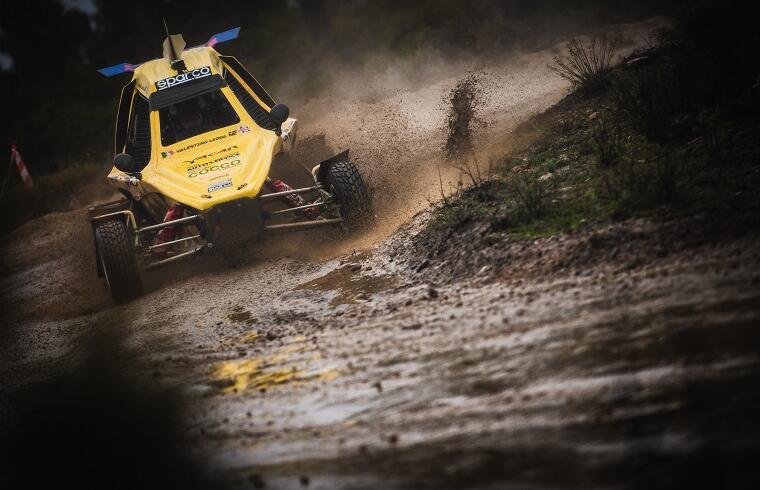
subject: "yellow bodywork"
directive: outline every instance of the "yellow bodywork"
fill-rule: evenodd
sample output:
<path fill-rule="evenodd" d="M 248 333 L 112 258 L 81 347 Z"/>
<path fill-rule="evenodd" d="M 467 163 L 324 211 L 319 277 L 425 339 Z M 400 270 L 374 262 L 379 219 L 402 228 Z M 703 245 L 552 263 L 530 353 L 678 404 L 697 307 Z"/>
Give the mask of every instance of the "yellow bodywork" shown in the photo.
<path fill-rule="evenodd" d="M 240 119 L 239 123 L 186 139 L 165 147 L 161 144 L 159 111 L 150 111 L 151 145 L 150 161 L 141 172 L 141 178 L 137 180 L 113 167 L 108 178 L 115 186 L 127 190 L 137 199 L 155 191 L 169 200 L 203 211 L 222 203 L 243 198 L 257 197 L 268 175 L 273 158 L 281 149 L 282 141 L 274 132 L 259 127 L 234 95 L 230 87 L 223 87 L 222 91 Z M 177 75 L 166 59 L 157 59 L 142 64 L 134 71 L 135 90 L 148 99 L 156 90 L 156 82 Z M 188 71 L 210 65 L 212 73 L 221 75 L 225 67 L 223 61 L 213 48 L 203 46 L 183 51 L 182 56 Z M 264 103 L 236 72 L 230 70 L 242 85 L 260 105 L 268 111 L 271 107 Z M 225 182 L 231 179 L 231 184 L 209 193 L 210 186 L 217 182 Z"/>

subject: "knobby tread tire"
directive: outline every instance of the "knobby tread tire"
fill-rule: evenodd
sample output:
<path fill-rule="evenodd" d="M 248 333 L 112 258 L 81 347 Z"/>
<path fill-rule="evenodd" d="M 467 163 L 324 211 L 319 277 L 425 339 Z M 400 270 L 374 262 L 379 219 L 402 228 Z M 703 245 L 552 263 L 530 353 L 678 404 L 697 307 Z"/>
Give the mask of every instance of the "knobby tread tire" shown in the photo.
<path fill-rule="evenodd" d="M 326 177 L 327 181 L 331 188 L 335 199 L 339 206 L 344 223 L 349 230 L 355 230 L 364 228 L 370 225 L 373 217 L 371 199 L 358 168 L 352 162 L 341 161 L 333 163 L 329 168 Z"/>
<path fill-rule="evenodd" d="M 122 302 L 139 296 L 142 291 L 142 283 L 138 264 L 130 243 L 130 239 L 125 222 L 118 220 L 108 220 L 97 223 L 95 229 L 95 238 L 99 256 L 103 266 L 112 298 L 118 302 Z"/>

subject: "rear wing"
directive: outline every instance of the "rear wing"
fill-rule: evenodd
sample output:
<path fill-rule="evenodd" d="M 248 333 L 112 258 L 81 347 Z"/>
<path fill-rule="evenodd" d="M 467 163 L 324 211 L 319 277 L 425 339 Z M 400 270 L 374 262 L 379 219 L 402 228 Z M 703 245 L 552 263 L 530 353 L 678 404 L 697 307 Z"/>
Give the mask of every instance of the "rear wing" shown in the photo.
<path fill-rule="evenodd" d="M 111 77 L 129 72 L 133 72 L 143 63 L 137 64 L 125 62 L 119 64 L 103 68 L 97 70 L 100 74 L 107 77 Z M 240 27 L 236 27 L 213 35 L 211 37 L 207 42 L 201 45 L 195 46 L 196 47 L 202 46 L 213 47 L 217 44 L 237 39 L 240 31 Z"/>

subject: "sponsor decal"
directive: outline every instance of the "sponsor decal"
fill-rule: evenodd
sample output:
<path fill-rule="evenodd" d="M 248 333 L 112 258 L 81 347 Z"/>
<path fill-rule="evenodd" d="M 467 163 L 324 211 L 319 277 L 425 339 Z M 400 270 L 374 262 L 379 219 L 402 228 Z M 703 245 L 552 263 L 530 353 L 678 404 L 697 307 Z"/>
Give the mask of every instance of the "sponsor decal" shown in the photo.
<path fill-rule="evenodd" d="M 184 164 L 194 164 L 197 160 L 201 160 L 215 155 L 237 149 L 238 147 L 235 145 L 216 151 L 197 157 L 191 160 L 187 160 L 181 163 Z"/>
<path fill-rule="evenodd" d="M 233 130 L 229 132 L 228 136 L 235 136 L 237 134 L 237 130 Z"/>
<path fill-rule="evenodd" d="M 156 82 L 156 87 L 158 91 L 164 90 L 196 79 L 207 77 L 211 75 L 211 70 L 210 66 L 205 66 L 194 70 L 176 75 L 176 76 L 163 79 Z"/>
<path fill-rule="evenodd" d="M 162 158 L 166 158 L 170 156 L 174 155 L 175 152 L 171 150 L 166 150 L 168 151 L 162 151 L 161 154 Z"/>
<path fill-rule="evenodd" d="M 175 153 L 180 153 L 185 151 L 189 149 L 195 148 L 212 142 L 224 139 L 228 137 L 225 133 L 216 137 L 206 140 L 191 144 L 181 148 L 174 150 Z"/>
<path fill-rule="evenodd" d="M 245 125 L 241 125 L 238 129 L 238 131 L 242 134 L 244 134 L 250 132 L 250 130 L 249 126 Z"/>
<path fill-rule="evenodd" d="M 201 164 L 187 170 L 187 177 L 191 179 L 208 174 L 210 172 L 215 172 L 239 166 L 241 163 L 240 159 L 234 157 L 240 156 L 236 152 L 235 154 L 223 157 L 213 161 Z"/>
<path fill-rule="evenodd" d="M 228 178 L 228 179 L 223 180 L 212 184 L 208 186 L 208 193 L 212 193 L 219 190 L 226 188 L 232 187 L 232 180 Z"/>

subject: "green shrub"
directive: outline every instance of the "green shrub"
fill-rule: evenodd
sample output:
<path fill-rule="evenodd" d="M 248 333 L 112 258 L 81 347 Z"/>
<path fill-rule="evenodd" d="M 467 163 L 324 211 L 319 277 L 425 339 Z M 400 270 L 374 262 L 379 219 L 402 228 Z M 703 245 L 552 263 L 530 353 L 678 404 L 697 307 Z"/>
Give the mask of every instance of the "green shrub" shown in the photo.
<path fill-rule="evenodd" d="M 592 122 L 591 129 L 591 148 L 592 152 L 596 157 L 598 165 L 604 168 L 610 167 L 616 163 L 626 151 L 622 130 L 620 126 L 617 122 L 612 123 L 607 119 L 603 117 L 598 117 Z"/>
<path fill-rule="evenodd" d="M 597 197 L 603 205 L 609 208 L 613 217 L 622 219 L 655 208 L 675 203 L 679 197 L 679 187 L 682 176 L 680 158 L 670 152 L 660 150 L 656 147 L 650 147 L 650 155 L 629 155 L 620 158 L 615 165 L 605 168 L 600 168 L 597 180 Z"/>
<path fill-rule="evenodd" d="M 693 109 L 694 82 L 683 67 L 668 58 L 659 58 L 646 63 L 646 65 L 626 72 L 614 83 L 613 98 L 620 112 L 630 123 L 635 128 L 650 140 L 660 142 L 673 138 L 672 126 L 677 117 Z"/>
<path fill-rule="evenodd" d="M 508 189 L 512 196 L 514 203 L 513 215 L 516 222 L 523 224 L 528 224 L 540 218 L 545 214 L 547 205 L 547 187 L 545 183 L 539 179 L 537 174 L 533 172 L 520 172 L 512 177 L 507 183 Z"/>

